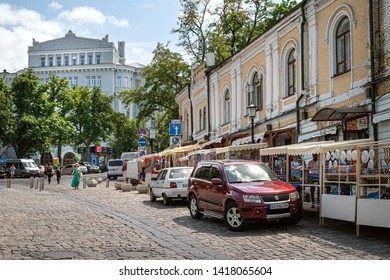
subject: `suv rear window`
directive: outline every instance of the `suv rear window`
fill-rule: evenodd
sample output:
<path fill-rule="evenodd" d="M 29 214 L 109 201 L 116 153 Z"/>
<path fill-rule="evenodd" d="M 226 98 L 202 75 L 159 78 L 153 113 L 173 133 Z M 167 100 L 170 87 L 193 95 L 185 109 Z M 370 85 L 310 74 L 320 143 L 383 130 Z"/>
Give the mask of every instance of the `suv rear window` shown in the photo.
<path fill-rule="evenodd" d="M 123 165 L 123 161 L 121 160 L 112 160 L 114 161 L 109 161 L 108 166 L 121 166 Z"/>

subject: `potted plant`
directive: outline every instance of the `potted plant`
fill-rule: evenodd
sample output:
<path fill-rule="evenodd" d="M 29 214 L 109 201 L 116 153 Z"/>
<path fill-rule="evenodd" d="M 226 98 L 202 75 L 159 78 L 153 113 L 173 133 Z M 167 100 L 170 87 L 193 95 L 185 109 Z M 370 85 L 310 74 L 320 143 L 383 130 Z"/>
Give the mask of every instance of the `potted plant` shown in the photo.
<path fill-rule="evenodd" d="M 95 179 L 91 177 L 89 177 L 88 179 L 87 177 L 86 183 L 88 187 L 96 187 L 96 186 L 98 183 L 99 182 Z"/>

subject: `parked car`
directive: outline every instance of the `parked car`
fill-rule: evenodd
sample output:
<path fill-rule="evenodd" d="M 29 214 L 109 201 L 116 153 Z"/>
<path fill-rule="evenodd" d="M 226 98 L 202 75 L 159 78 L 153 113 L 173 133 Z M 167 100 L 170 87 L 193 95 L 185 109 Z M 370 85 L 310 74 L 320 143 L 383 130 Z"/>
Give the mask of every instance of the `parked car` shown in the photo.
<path fill-rule="evenodd" d="M 73 169 L 74 164 L 69 164 L 64 167 L 63 167 L 62 171 L 62 175 L 72 175 Z M 80 169 L 82 173 L 83 174 L 87 174 L 88 172 L 86 166 L 80 164 Z"/>
<path fill-rule="evenodd" d="M 302 212 L 302 202 L 296 189 L 291 185 L 279 179 L 265 164 L 256 161 L 234 160 L 212 160 L 208 161 L 201 161 L 196 167 L 189 178 L 188 193 L 188 207 L 192 218 L 197 219 L 201 218 L 206 214 L 216 217 L 222 218 L 229 229 L 233 231 L 238 231 L 245 230 L 248 223 L 271 220 L 276 220 L 292 225 L 297 223 L 301 220 Z"/>
<path fill-rule="evenodd" d="M 107 165 L 105 163 L 101 163 L 100 165 L 99 163 L 99 167 L 101 171 L 101 173 L 109 171 L 108 170 Z"/>
<path fill-rule="evenodd" d="M 123 164 L 123 160 L 119 159 L 111 159 L 110 161 L 109 159 L 107 166 L 108 170 L 107 173 L 107 177 L 108 179 L 113 178 L 115 178 L 123 176 L 123 172 L 122 170 Z"/>
<path fill-rule="evenodd" d="M 91 164 L 89 167 L 89 173 L 100 173 L 102 172 L 100 168 L 94 164 Z"/>
<path fill-rule="evenodd" d="M 151 180 L 150 193 L 150 199 L 153 203 L 158 198 L 163 198 L 164 205 L 169 205 L 171 202 L 171 200 L 180 199 L 180 200 L 187 199 L 187 193 L 188 179 L 193 169 L 192 167 L 175 167 L 171 168 L 166 168 L 161 170 L 158 174 L 156 180 Z"/>
<path fill-rule="evenodd" d="M 44 175 L 44 166 L 41 165 L 37 168 L 39 168 L 39 177 L 43 177 Z"/>
<path fill-rule="evenodd" d="M 88 174 L 87 173 L 89 174 L 90 172 L 90 168 L 91 164 L 87 162 L 78 162 L 81 168 L 81 166 L 82 166 L 86 167 L 87 171 L 86 173 L 83 172 L 83 174 Z"/>
<path fill-rule="evenodd" d="M 35 177 L 39 176 L 39 169 L 37 165 L 33 159 L 8 159 L 6 163 L 6 169 L 7 177 L 11 176 L 10 168 L 13 164 L 15 168 L 15 172 L 14 176 L 24 178 L 33 176 Z"/>

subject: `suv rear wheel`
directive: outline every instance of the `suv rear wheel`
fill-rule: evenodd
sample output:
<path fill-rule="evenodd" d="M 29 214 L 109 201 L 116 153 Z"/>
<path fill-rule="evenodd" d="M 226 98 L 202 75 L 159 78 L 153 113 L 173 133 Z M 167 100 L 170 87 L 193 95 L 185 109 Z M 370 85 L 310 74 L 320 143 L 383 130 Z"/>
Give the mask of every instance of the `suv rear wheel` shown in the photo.
<path fill-rule="evenodd" d="M 189 202 L 189 208 L 191 217 L 195 219 L 199 219 L 203 217 L 203 214 L 199 212 L 198 204 L 196 196 L 193 193 L 190 197 Z"/>
<path fill-rule="evenodd" d="M 233 231 L 242 231 L 246 229 L 248 225 L 244 223 L 244 219 L 242 218 L 241 218 L 239 210 L 235 202 L 230 202 L 227 206 L 224 213 L 224 221 L 228 228 Z"/>

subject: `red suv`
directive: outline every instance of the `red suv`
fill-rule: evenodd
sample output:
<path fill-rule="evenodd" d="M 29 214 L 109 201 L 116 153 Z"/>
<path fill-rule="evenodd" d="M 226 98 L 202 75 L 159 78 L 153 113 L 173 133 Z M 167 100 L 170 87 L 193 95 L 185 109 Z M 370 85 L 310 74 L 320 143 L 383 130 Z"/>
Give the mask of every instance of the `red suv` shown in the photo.
<path fill-rule="evenodd" d="M 245 230 L 248 223 L 253 222 L 269 220 L 277 220 L 292 225 L 296 224 L 301 220 L 302 210 L 302 203 L 298 192 L 293 186 L 280 180 L 265 164 L 256 161 L 234 160 L 212 160 L 199 162 L 189 178 L 188 191 L 188 207 L 192 218 L 197 219 L 202 218 L 204 214 L 215 217 L 222 218 L 229 229 L 235 231 Z"/>

